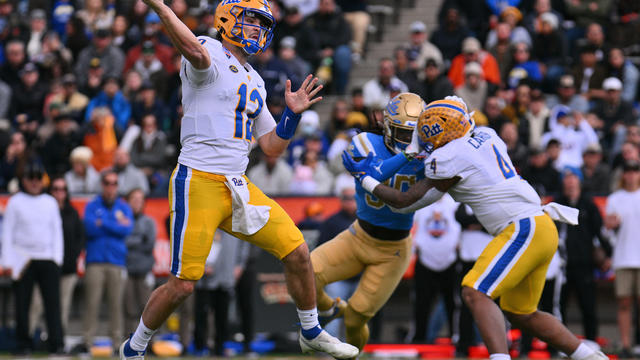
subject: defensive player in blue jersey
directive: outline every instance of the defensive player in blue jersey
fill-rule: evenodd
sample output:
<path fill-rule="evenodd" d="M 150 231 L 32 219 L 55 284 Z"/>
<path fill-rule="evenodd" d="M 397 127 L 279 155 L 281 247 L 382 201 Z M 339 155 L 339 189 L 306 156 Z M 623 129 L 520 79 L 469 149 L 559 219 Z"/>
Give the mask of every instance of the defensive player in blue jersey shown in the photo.
<path fill-rule="evenodd" d="M 410 233 L 413 221 L 413 213 L 403 214 L 394 212 L 384 203 L 363 189 L 360 183 L 356 181 L 357 220 L 346 230 L 314 250 L 310 255 L 316 279 L 317 303 L 321 324 L 344 315 L 347 342 L 362 350 L 369 337 L 368 322 L 390 297 L 408 266 L 412 251 Z M 402 93 L 391 99 L 384 111 L 384 135 L 363 132 L 354 137 L 348 149 L 350 156 L 357 160 L 371 155 L 376 163 L 376 179 L 388 179 L 386 183 L 390 186 L 403 191 L 424 177 L 424 165 L 404 150 L 411 141 L 412 132 L 425 105 L 418 95 L 410 93 Z M 347 302 L 338 298 L 334 299 L 324 292 L 324 287 L 329 283 L 350 278 L 362 273 L 357 289 Z"/>

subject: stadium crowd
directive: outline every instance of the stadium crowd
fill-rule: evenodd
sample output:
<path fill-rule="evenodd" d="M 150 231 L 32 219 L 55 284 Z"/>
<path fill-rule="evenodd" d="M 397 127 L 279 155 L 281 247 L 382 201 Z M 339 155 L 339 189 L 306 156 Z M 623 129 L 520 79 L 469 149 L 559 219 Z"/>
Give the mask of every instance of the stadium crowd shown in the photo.
<path fill-rule="evenodd" d="M 405 41 L 378 62 L 378 75 L 357 87 L 350 83 L 350 71 L 366 59 L 371 18 L 367 0 L 283 0 L 270 2 L 277 23 L 271 47 L 250 61 L 265 81 L 268 108 L 277 120 L 284 109 L 285 81 L 290 78 L 295 89 L 309 72 L 317 74 L 334 106 L 326 119 L 313 110 L 306 111 L 285 157 L 272 157 L 254 150 L 247 176 L 268 195 L 335 195 L 343 199 L 342 217 L 354 218 L 345 189 L 353 186 L 353 179 L 343 168 L 340 155 L 358 131 L 380 131 L 384 108 L 391 97 L 409 91 L 420 95 L 427 103 L 455 93 L 465 100 L 478 126 L 494 127 L 508 146 L 509 154 L 519 174 L 533 185 L 540 195 L 581 209 L 580 226 L 560 229 L 561 243 L 557 264 L 547 276 L 560 283 L 563 312 L 570 292 L 577 293 L 587 339 L 596 340 L 598 330 L 593 269 L 616 270 L 621 355 L 630 357 L 633 344 L 630 333 L 633 305 L 640 296 L 640 243 L 635 235 L 640 228 L 637 205 L 640 201 L 640 68 L 640 3 L 636 0 L 444 0 L 438 12 L 438 25 L 430 30 L 420 20 L 411 24 Z M 84 346 L 91 346 L 103 289 L 108 293 L 111 341 L 116 345 L 135 323 L 152 285 L 149 260 L 157 232 L 154 223 L 142 212 L 145 196 L 164 197 L 180 147 L 181 92 L 179 72 L 181 64 L 156 15 L 140 0 L 0 0 L 0 191 L 13 194 L 4 214 L 0 270 L 14 279 L 17 352 L 28 352 L 37 317 L 27 305 L 37 282 L 42 297 L 31 304 L 46 314 L 50 352 L 61 352 L 72 292 L 77 281 L 75 262 L 83 248 L 86 252 L 87 269 L 84 281 L 88 296 L 84 322 Z M 443 292 L 450 323 L 456 289 L 446 279 L 456 278 L 455 264 L 472 265 L 485 234 L 465 207 L 446 201 L 416 217 L 416 301 L 432 304 L 432 288 Z M 210 262 L 225 261 L 223 274 L 208 273 L 196 292 L 196 304 L 210 303 L 225 315 L 237 281 L 242 282 L 241 268 L 251 261 L 248 250 L 221 235 L 216 246 L 224 253 Z M 196 35 L 212 35 L 215 1 L 170 0 L 171 8 Z M 417 302 L 413 342 L 426 342 L 426 306 Z M 121 206 L 120 217 L 102 227 L 94 226 L 104 207 Z M 309 208 L 306 229 L 335 232 L 336 228 L 313 218 L 319 211 Z M 81 220 L 68 197 L 93 195 Z M 596 207 L 591 196 L 609 196 L 603 215 Z M 461 329 L 460 338 L 467 342 L 471 329 Z M 208 339 L 196 336 L 197 347 L 203 348 Z M 38 195 L 47 190 L 55 201 Z M 196 305 L 197 319 L 205 307 Z"/>

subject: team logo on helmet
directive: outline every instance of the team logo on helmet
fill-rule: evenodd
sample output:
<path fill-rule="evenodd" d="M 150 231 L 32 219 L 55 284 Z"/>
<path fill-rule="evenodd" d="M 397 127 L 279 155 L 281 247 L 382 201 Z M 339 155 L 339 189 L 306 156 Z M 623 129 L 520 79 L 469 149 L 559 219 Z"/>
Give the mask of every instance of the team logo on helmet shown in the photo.
<path fill-rule="evenodd" d="M 419 117 L 425 106 L 424 102 L 418 95 L 411 93 L 401 93 L 389 101 L 384 111 L 384 120 L 383 124 L 384 132 L 384 141 L 388 148 L 397 153 L 398 152 L 404 150 L 411 141 L 411 136 Z"/>
<path fill-rule="evenodd" d="M 217 7 L 215 13 L 214 26 L 222 38 L 243 49 L 249 55 L 257 54 L 265 50 L 270 44 L 273 37 L 273 29 L 275 25 L 275 20 L 272 14 L 268 0 L 224 0 Z M 257 18 L 260 24 L 251 24 L 247 22 L 248 18 Z M 257 39 L 248 34 L 252 28 L 258 31 Z"/>
<path fill-rule="evenodd" d="M 454 100 L 440 100 L 429 103 L 419 117 L 417 129 L 420 140 L 425 149 L 430 152 L 446 144 L 451 141 L 466 135 L 473 129 L 474 125 L 473 121 L 467 112 L 464 105 Z"/>

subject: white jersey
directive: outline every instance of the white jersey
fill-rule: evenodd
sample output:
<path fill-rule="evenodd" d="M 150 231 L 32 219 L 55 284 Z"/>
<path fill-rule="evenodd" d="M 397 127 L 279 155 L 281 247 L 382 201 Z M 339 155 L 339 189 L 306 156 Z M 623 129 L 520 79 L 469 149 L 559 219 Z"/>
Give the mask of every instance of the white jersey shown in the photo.
<path fill-rule="evenodd" d="M 266 94 L 263 78 L 248 64 L 242 65 L 220 42 L 210 37 L 200 36 L 199 40 L 209 53 L 211 65 L 208 69 L 196 70 L 183 56 L 180 72 L 182 84 L 182 93 L 183 115 L 181 127 L 181 141 L 182 147 L 178 161 L 179 163 L 197 170 L 224 175 L 237 175 L 244 174 L 248 163 L 248 156 L 253 136 L 258 138 L 273 130 L 275 122 L 266 105 Z"/>
<path fill-rule="evenodd" d="M 458 205 L 450 196 L 445 194 L 441 199 L 431 205 L 416 211 L 414 218 L 415 230 L 413 237 L 414 246 L 420 250 L 419 257 L 419 261 L 426 267 L 434 271 L 442 271 L 446 269 L 456 261 L 457 257 L 456 249 L 459 243 L 461 229 L 460 225 L 455 219 L 455 212 Z"/>
<path fill-rule="evenodd" d="M 436 179 L 449 179 L 457 176 L 462 179 L 448 190 L 450 195 L 457 201 L 470 206 L 480 222 L 489 233 L 496 235 L 502 231 L 510 222 L 523 218 L 542 214 L 541 200 L 533 188 L 516 173 L 512 163 L 507 154 L 507 149 L 505 144 L 492 129 L 483 127 L 475 130 L 473 136 L 456 139 L 437 149 L 425 160 L 425 174 L 427 178 Z"/>

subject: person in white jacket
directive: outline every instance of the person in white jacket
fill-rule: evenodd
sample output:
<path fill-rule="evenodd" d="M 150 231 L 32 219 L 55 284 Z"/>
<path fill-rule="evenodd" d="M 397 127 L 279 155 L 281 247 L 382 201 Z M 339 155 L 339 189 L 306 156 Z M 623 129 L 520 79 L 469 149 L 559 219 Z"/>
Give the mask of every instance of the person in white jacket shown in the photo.
<path fill-rule="evenodd" d="M 555 108 L 556 110 L 549 120 L 549 125 L 550 131 L 546 133 L 542 136 L 542 143 L 544 147 L 552 139 L 557 139 L 561 145 L 561 150 L 558 159 L 554 162 L 554 167 L 560 171 L 566 166 L 581 167 L 583 163 L 582 154 L 590 144 L 599 142 L 597 134 L 585 118 L 579 112 L 575 112 L 567 106 L 562 105 Z"/>
<path fill-rule="evenodd" d="M 34 284 L 38 284 L 44 303 L 48 337 L 48 350 L 52 353 L 59 353 L 64 349 L 60 310 L 60 280 L 64 246 L 61 216 L 56 200 L 50 195 L 43 192 L 44 168 L 38 161 L 26 164 L 21 177 L 22 190 L 10 198 L 5 211 L 2 230 L 1 253 L 1 261 L 2 267 L 9 269 L 14 283 L 17 348 L 16 352 L 20 354 L 30 353 L 32 341 L 29 336 L 29 310 Z"/>

